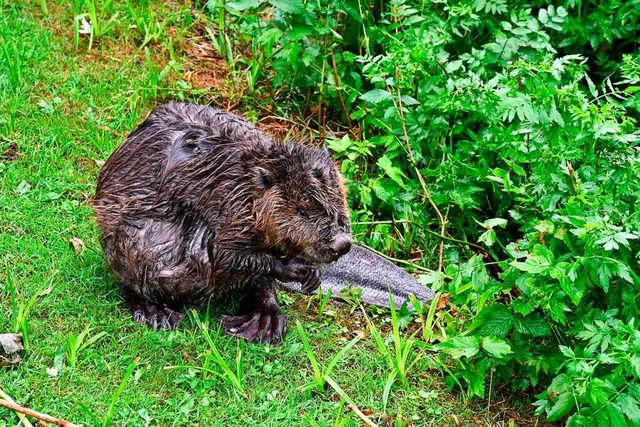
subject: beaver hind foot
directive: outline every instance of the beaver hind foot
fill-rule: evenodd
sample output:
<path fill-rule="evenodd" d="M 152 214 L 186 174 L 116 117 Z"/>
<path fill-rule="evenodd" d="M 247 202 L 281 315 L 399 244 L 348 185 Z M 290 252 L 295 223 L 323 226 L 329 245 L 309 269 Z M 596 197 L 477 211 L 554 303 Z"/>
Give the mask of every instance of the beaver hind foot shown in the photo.
<path fill-rule="evenodd" d="M 277 303 L 275 291 L 269 287 L 256 290 L 255 295 L 251 295 L 247 297 L 247 301 L 251 301 L 253 304 L 249 310 L 245 313 L 232 316 L 224 315 L 221 319 L 224 331 L 228 334 L 236 337 L 240 337 L 252 343 L 259 344 L 276 344 L 282 341 L 287 332 L 286 323 L 286 319 Z"/>

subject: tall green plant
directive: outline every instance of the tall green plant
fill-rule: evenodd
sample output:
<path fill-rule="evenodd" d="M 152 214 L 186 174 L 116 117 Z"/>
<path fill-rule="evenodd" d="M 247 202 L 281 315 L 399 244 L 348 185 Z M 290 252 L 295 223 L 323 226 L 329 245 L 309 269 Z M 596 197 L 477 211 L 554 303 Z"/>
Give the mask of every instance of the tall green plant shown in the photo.
<path fill-rule="evenodd" d="M 640 396 L 634 385 L 640 380 L 637 357 L 640 229 L 637 201 L 640 195 L 638 141 L 640 62 L 634 44 L 640 10 L 635 3 L 616 0 L 556 3 L 482 0 L 451 2 L 321 0 L 288 7 L 275 2 L 236 2 L 259 9 L 236 9 L 228 23 L 241 33 L 240 40 L 253 40 L 252 52 L 260 52 L 269 94 L 297 99 L 302 109 L 322 128 L 335 118 L 352 132 L 329 142 L 347 177 L 356 237 L 396 257 L 422 256 L 423 263 L 437 271 L 425 278 L 434 289 L 450 295 L 448 312 L 431 315 L 439 330 L 440 363 L 450 372 L 449 383 L 464 390 L 467 396 L 485 396 L 497 382 L 521 389 L 546 388 L 537 405 L 552 420 L 566 419 L 570 425 L 639 425 Z M 256 23 L 255 10 L 273 16 L 267 25 Z"/>

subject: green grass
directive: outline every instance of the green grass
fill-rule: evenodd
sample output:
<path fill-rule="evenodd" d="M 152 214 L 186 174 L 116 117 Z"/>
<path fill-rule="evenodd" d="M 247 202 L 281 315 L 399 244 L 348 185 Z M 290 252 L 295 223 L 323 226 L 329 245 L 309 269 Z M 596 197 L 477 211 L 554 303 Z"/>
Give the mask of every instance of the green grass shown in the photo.
<path fill-rule="evenodd" d="M 384 426 L 382 396 L 390 370 L 370 335 L 358 342 L 331 368 L 330 386 L 324 394 L 298 390 L 316 379 L 303 341 L 293 325 L 300 319 L 317 360 L 328 361 L 353 339 L 355 329 L 367 330 L 364 318 L 338 306 L 318 317 L 318 302 L 306 308 L 306 297 L 285 298 L 290 332 L 280 347 L 249 346 L 221 334 L 217 321 L 219 310 L 213 309 L 209 340 L 198 323 L 187 315 L 174 332 L 156 332 L 133 322 L 103 257 L 89 203 L 101 163 L 158 101 L 179 96 L 195 99 L 170 81 L 181 80 L 179 58 L 172 62 L 175 40 L 160 31 L 174 26 L 178 35 L 188 33 L 188 9 L 152 3 L 157 13 L 145 12 L 146 18 L 161 17 L 163 21 L 136 32 L 127 30 L 140 18 L 132 15 L 138 2 L 113 2 L 101 15 L 104 21 L 117 14 L 109 29 L 90 40 L 81 34 L 75 46 L 74 18 L 84 11 L 80 2 L 35 2 L 19 6 L 7 1 L 0 11 L 0 154 L 16 149 L 18 157 L 0 158 L 0 333 L 27 328 L 30 348 L 19 367 L 0 368 L 0 388 L 20 404 L 79 424 L 125 426 L 362 425 L 359 417 L 340 403 L 347 398 L 360 409 L 374 411 L 367 417 Z M 490 425 L 507 425 L 508 414 L 468 405 L 446 390 L 433 363 L 425 356 L 416 361 L 405 385 L 397 383 L 392 389 L 384 412 L 399 425 L 432 426 L 456 425 L 453 414 L 467 426 L 476 418 Z M 201 368 L 216 369 L 224 362 L 234 369 L 241 363 L 241 393 L 220 374 L 209 375 Z M 17 425 L 18 415 L 0 407 L 0 427 Z M 211 362 L 214 347 L 222 360 Z M 388 312 L 376 320 L 388 319 Z"/>

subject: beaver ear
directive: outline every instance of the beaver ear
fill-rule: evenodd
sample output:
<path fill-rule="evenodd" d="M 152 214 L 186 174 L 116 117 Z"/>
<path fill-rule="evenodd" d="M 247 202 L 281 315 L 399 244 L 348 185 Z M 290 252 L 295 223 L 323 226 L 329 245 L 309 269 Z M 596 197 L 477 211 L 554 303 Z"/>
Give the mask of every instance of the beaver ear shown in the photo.
<path fill-rule="evenodd" d="M 271 172 L 266 169 L 262 167 L 256 167 L 253 169 L 254 173 L 254 181 L 257 188 L 262 189 L 266 189 L 272 186 L 275 182 L 275 178 Z"/>

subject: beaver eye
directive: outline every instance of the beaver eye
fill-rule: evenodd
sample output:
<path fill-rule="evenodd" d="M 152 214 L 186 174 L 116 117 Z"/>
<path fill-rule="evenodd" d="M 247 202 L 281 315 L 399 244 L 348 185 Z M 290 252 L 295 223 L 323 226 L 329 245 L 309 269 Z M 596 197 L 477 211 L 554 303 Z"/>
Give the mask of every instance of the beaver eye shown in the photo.
<path fill-rule="evenodd" d="M 300 207 L 297 208 L 297 213 L 300 217 L 305 218 L 307 218 L 307 214 L 305 210 Z"/>

